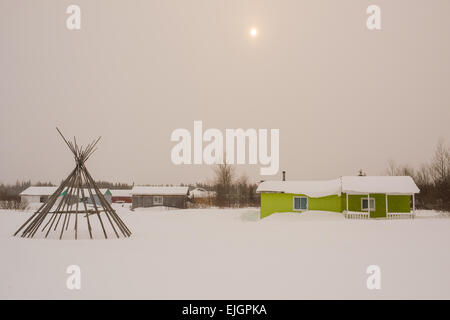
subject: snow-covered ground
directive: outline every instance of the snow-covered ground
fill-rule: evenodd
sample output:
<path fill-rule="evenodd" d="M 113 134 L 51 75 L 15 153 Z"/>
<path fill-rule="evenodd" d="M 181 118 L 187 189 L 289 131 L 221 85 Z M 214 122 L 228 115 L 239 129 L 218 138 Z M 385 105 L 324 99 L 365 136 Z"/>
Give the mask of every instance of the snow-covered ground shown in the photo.
<path fill-rule="evenodd" d="M 289 213 L 277 214 L 258 221 L 258 209 L 205 209 L 169 210 L 160 208 L 131 210 L 126 206 L 115 206 L 119 214 L 133 232 L 130 239 L 102 239 L 101 231 L 97 227 L 95 235 L 98 240 L 89 240 L 86 232 L 79 234 L 84 240 L 69 240 L 69 233 L 63 241 L 51 239 L 24 239 L 11 236 L 32 212 L 0 211 L 0 299 L 43 298 L 77 299 L 81 298 L 210 299 L 295 299 L 312 298 L 339 299 L 450 298 L 450 219 L 431 211 L 419 211 L 415 220 L 346 220 L 339 214 L 324 212 Z M 377 264 L 381 269 L 381 290 L 368 290 L 366 286 L 366 267 Z M 81 290 L 69 290 L 66 286 L 67 275 L 66 268 L 70 265 L 78 265 L 81 269 Z"/>

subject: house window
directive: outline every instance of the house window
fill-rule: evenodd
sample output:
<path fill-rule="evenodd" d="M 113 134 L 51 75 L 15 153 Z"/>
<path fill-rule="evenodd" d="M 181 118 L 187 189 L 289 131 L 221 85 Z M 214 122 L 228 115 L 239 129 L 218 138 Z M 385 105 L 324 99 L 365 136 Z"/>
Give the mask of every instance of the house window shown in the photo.
<path fill-rule="evenodd" d="M 154 196 L 153 199 L 153 205 L 163 205 L 163 197 L 161 196 Z"/>
<path fill-rule="evenodd" d="M 298 211 L 303 210 L 307 210 L 308 206 L 308 198 L 306 197 L 294 197 L 294 205 L 293 203 L 294 210 Z"/>
<path fill-rule="evenodd" d="M 368 205 L 370 202 L 370 211 L 375 211 L 375 199 L 373 198 L 361 198 L 361 210 L 364 211 L 368 211 Z"/>

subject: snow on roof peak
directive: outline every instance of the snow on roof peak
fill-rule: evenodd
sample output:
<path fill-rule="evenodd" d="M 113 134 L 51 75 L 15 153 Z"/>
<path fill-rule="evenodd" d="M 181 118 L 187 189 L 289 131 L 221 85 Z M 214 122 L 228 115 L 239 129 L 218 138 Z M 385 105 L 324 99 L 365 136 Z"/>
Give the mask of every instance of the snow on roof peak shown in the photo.
<path fill-rule="evenodd" d="M 302 194 L 306 195 L 310 197 L 321 197 L 335 194 L 339 195 L 341 191 L 341 185 L 339 179 L 332 180 L 327 180 L 305 181 L 265 181 L 260 184 L 257 189 L 257 192 L 278 192 L 283 193 Z"/>
<path fill-rule="evenodd" d="M 411 177 L 407 176 L 345 176 L 340 178 L 331 180 L 301 181 L 266 181 L 261 183 L 257 188 L 257 192 L 275 192 L 280 193 L 303 194 L 312 197 L 320 197 L 332 195 L 339 195 L 342 193 L 359 193 L 357 194 L 374 193 L 403 194 L 414 194 L 420 191 Z"/>
<path fill-rule="evenodd" d="M 56 191 L 58 187 L 50 186 L 30 186 L 19 194 L 21 196 L 42 196 L 51 195 Z"/>
<path fill-rule="evenodd" d="M 55 186 L 30 186 L 19 194 L 21 196 L 43 196 L 52 195 L 59 188 Z M 110 189 L 104 188 L 99 188 L 100 192 L 103 194 L 108 193 L 106 192 Z M 89 195 L 89 192 L 87 188 L 83 188 L 85 195 Z M 69 187 L 65 187 L 61 193 L 61 194 L 65 192 L 65 190 L 69 190 Z M 90 192 L 95 193 L 94 189 L 92 187 Z M 81 196 L 81 192 L 80 190 L 80 194 Z"/>
<path fill-rule="evenodd" d="M 410 176 L 344 176 L 342 179 L 342 192 L 355 193 L 378 193 L 401 194 L 410 194 L 419 193 L 419 189 L 413 180 Z"/>
<path fill-rule="evenodd" d="M 113 197 L 130 197 L 131 195 L 131 189 L 110 189 L 110 191 Z"/>

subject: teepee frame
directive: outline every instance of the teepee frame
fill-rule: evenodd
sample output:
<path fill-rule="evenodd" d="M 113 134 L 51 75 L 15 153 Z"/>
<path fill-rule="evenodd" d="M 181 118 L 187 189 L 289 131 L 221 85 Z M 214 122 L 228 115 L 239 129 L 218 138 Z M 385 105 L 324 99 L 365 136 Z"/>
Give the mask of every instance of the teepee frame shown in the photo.
<path fill-rule="evenodd" d="M 46 238 L 52 230 L 56 231 L 61 219 L 60 232 L 59 239 L 62 239 L 64 231 L 68 231 L 71 216 L 74 215 L 73 227 L 75 232 L 75 239 L 78 238 L 79 215 L 85 215 L 90 238 L 93 239 L 90 217 L 94 215 L 98 218 L 105 238 L 108 238 L 105 224 L 102 219 L 102 215 L 107 218 L 112 229 L 119 239 L 119 232 L 125 237 L 129 237 L 131 232 L 117 214 L 110 204 L 105 198 L 97 186 L 94 180 L 86 168 L 85 163 L 97 149 L 95 148 L 101 137 L 93 141 L 86 148 L 78 147 L 75 136 L 73 142 L 67 140 L 58 128 L 56 128 L 58 132 L 75 157 L 76 167 L 62 183 L 57 189 L 37 211 L 15 232 L 14 236 L 21 232 L 21 237 L 33 238 L 39 229 L 45 233 Z M 93 208 L 88 208 L 87 197 L 91 199 Z M 80 200 L 83 206 L 80 208 Z M 42 229 L 41 226 L 46 221 Z"/>

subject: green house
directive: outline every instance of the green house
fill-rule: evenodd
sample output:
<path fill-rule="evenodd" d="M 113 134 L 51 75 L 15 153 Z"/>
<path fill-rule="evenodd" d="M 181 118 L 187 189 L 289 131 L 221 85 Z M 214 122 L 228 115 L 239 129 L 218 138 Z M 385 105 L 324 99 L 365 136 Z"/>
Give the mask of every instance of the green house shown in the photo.
<path fill-rule="evenodd" d="M 404 217 L 413 218 L 415 214 L 415 194 L 420 191 L 410 176 L 346 176 L 338 179 L 321 181 L 266 181 L 261 183 L 257 190 L 261 195 L 261 208 L 260 217 L 264 218 L 274 213 L 287 212 L 301 212 L 313 210 L 337 212 L 344 214 L 348 218 L 397 218 Z"/>

